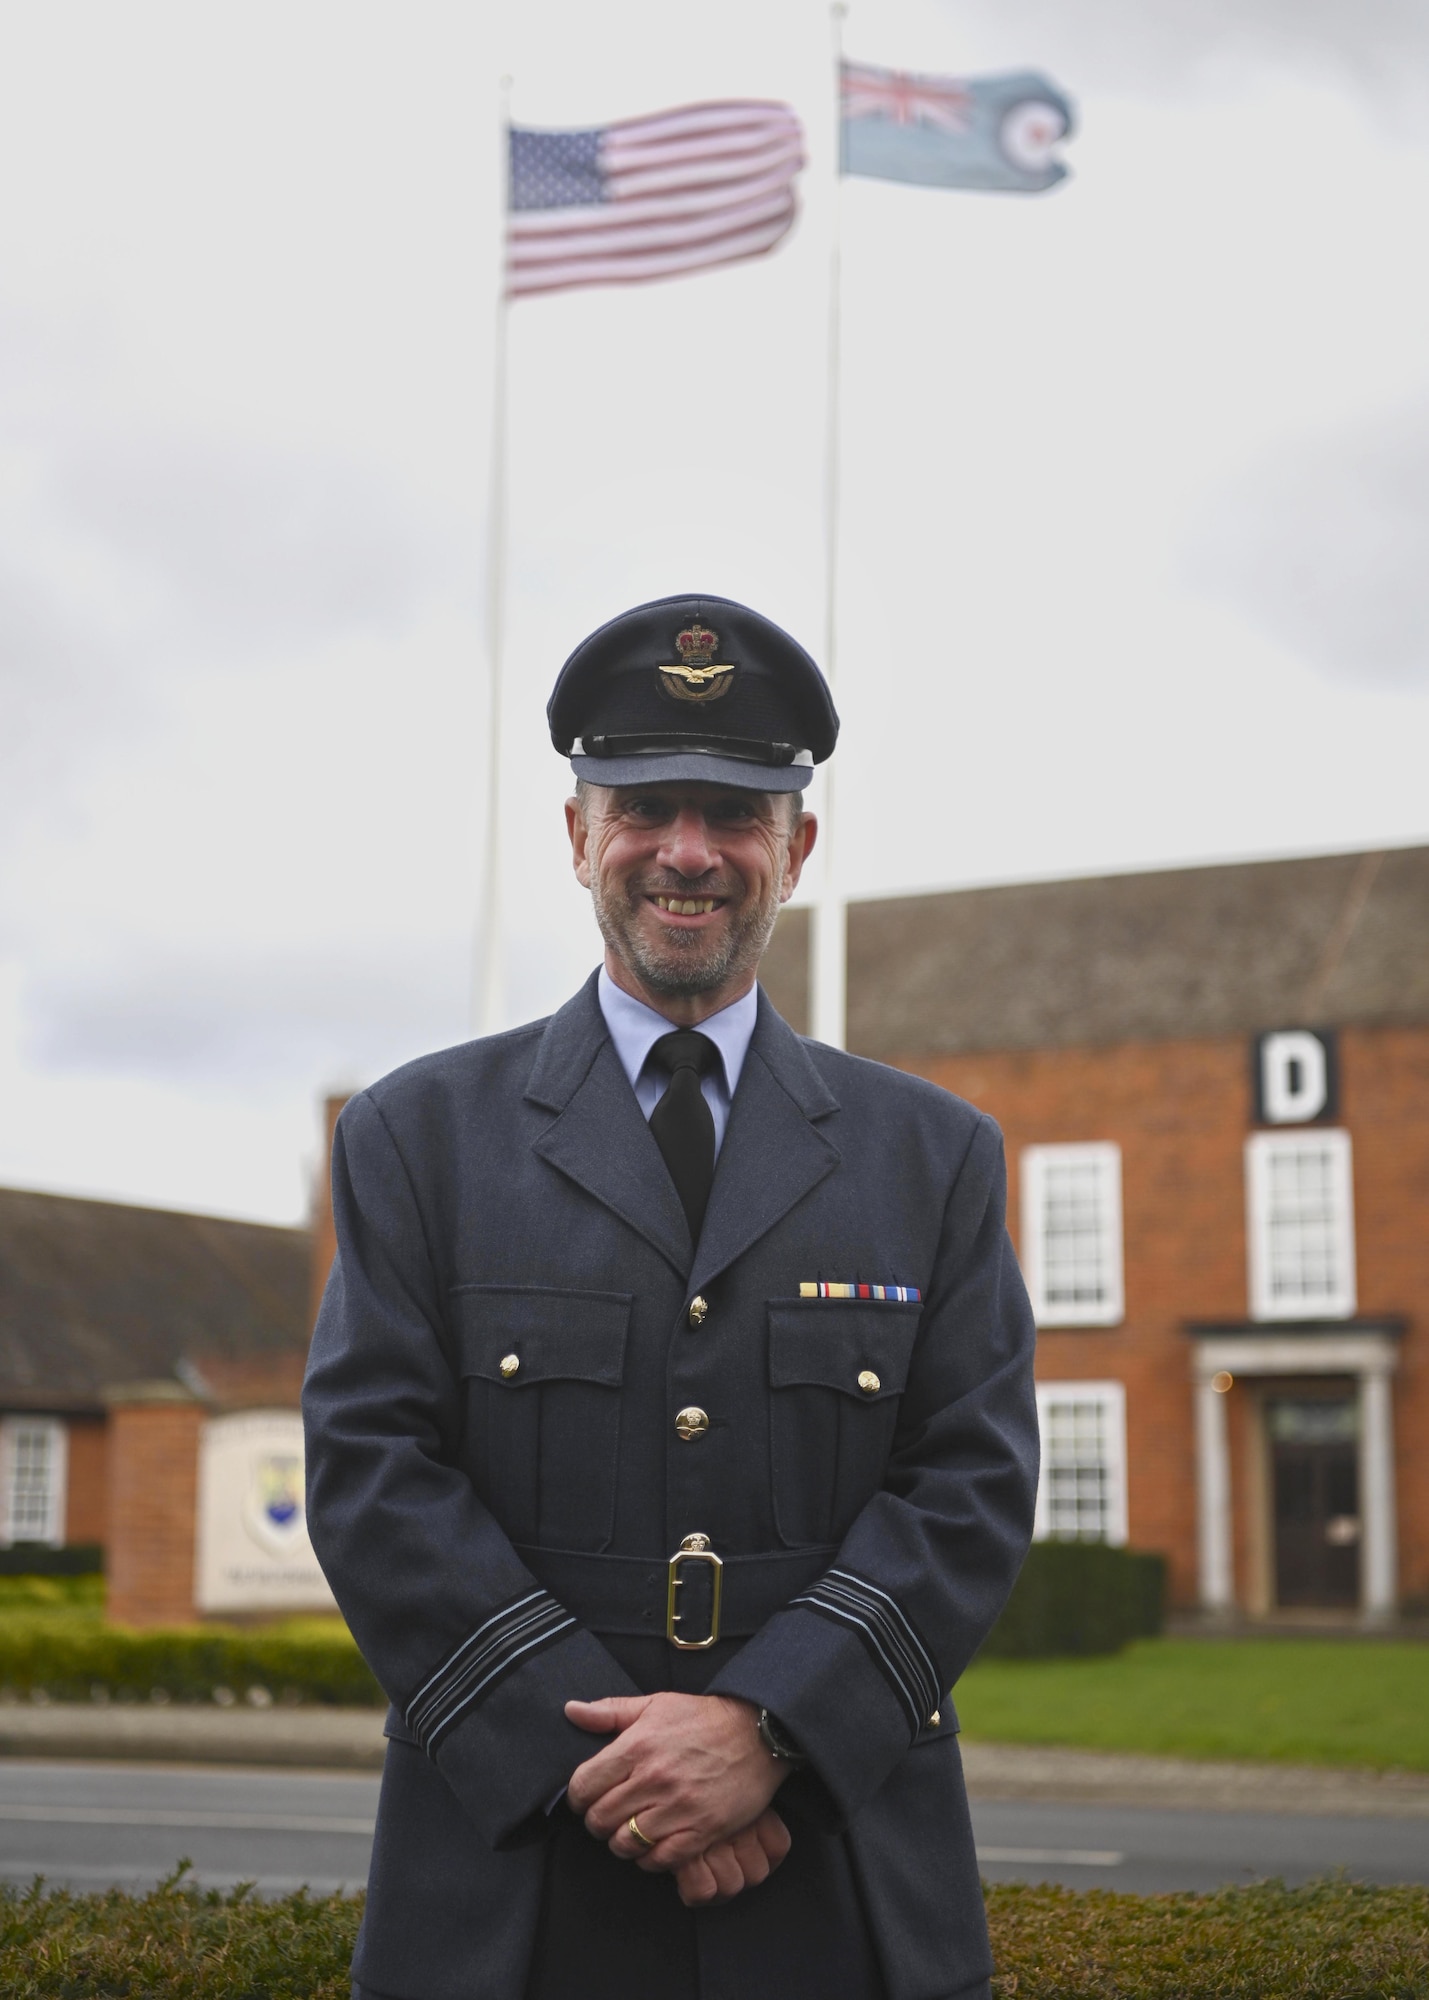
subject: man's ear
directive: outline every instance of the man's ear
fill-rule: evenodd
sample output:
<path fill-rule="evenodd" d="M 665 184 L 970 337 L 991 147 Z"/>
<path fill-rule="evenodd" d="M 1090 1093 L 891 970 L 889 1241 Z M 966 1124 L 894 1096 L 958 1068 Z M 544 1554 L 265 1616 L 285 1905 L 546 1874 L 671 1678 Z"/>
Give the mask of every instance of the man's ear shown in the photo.
<path fill-rule="evenodd" d="M 797 886 L 805 863 L 816 844 L 819 830 L 816 816 L 809 812 L 804 812 L 790 834 L 783 882 L 780 891 L 780 902 L 787 902 Z"/>
<path fill-rule="evenodd" d="M 565 816 L 572 852 L 573 871 L 581 885 L 588 889 L 590 885 L 589 842 L 589 828 L 579 799 L 572 795 L 565 803 Z"/>

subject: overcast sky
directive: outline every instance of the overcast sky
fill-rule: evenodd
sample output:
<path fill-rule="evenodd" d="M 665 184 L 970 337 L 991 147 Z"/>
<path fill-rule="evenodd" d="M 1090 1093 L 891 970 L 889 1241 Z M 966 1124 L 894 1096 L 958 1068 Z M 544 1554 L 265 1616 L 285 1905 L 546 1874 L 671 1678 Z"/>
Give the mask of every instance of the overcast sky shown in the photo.
<path fill-rule="evenodd" d="M 293 1221 L 307 1206 L 319 1096 L 467 1033 L 486 761 L 485 556 L 503 72 L 518 123 L 583 126 L 728 93 L 792 101 L 810 150 L 796 233 L 763 262 L 657 286 L 529 299 L 512 309 L 504 888 L 511 1020 L 558 1005 L 596 959 L 596 937 L 562 848 L 567 773 L 546 741 L 542 708 L 564 654 L 592 625 L 643 597 L 700 589 L 750 599 L 821 651 L 829 236 L 840 205 L 844 270 L 839 856 L 852 895 L 1413 841 L 1429 838 L 1429 293 L 1421 269 L 1429 191 L 1429 15 L 1417 0 L 855 0 L 845 42 L 857 59 L 944 73 L 1041 66 L 1079 103 L 1070 182 L 1039 199 L 849 182 L 835 201 L 829 15 L 819 0 L 527 0 L 508 8 L 254 0 L 240 8 L 13 0 L 0 14 L 0 1181 Z"/>

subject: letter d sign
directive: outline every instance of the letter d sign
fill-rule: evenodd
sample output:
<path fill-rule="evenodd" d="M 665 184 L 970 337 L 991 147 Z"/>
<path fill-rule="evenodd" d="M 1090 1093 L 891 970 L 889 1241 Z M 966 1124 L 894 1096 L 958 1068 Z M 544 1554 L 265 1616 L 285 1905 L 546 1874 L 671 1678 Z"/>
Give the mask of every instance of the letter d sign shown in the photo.
<path fill-rule="evenodd" d="M 1313 1122 L 1334 1114 L 1336 1072 L 1334 1043 L 1330 1033 L 1290 1028 L 1257 1036 L 1253 1051 L 1256 1118 L 1262 1124 L 1281 1125 Z"/>

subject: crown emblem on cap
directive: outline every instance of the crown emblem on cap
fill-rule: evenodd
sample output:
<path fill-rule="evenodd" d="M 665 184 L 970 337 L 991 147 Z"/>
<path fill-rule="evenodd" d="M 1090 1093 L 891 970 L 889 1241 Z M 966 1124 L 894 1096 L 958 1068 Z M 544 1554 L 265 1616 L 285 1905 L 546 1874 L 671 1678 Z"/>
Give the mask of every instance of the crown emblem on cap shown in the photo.
<path fill-rule="evenodd" d="M 721 698 L 733 686 L 734 663 L 714 664 L 714 655 L 719 645 L 718 634 L 697 620 L 689 627 L 677 633 L 674 644 L 680 656 L 679 662 L 660 664 L 657 669 L 661 686 L 667 694 L 684 701 L 706 701 Z"/>

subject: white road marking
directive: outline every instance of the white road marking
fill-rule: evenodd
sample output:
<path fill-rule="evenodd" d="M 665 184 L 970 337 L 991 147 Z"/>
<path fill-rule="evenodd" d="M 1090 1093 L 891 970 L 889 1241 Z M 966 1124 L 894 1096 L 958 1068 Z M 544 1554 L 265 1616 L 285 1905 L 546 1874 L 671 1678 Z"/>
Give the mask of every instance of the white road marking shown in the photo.
<path fill-rule="evenodd" d="M 368 1818 L 150 1809 L 4 1804 L 0 1806 L 0 1823 L 59 1823 L 81 1825 L 324 1833 L 371 1836 L 376 1822 Z"/>
<path fill-rule="evenodd" d="M 1126 1861 L 1125 1853 L 1116 1850 L 997 1847 L 979 1846 L 976 1850 L 978 1862 L 1015 1864 L 1022 1863 L 1100 1867 L 1118 1867 Z"/>

